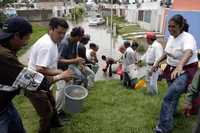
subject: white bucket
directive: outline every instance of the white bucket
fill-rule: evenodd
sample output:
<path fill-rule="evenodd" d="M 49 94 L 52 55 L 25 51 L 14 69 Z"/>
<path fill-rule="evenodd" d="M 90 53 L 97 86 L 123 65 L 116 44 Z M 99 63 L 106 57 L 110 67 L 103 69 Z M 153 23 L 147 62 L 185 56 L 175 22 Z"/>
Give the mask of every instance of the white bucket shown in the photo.
<path fill-rule="evenodd" d="M 73 113 L 77 113 L 80 112 L 82 106 L 83 100 L 83 99 L 87 97 L 88 93 L 87 88 L 86 90 L 83 86 L 75 85 L 71 85 L 67 86 L 64 90 L 65 99 L 65 103 L 67 110 L 67 112 Z"/>

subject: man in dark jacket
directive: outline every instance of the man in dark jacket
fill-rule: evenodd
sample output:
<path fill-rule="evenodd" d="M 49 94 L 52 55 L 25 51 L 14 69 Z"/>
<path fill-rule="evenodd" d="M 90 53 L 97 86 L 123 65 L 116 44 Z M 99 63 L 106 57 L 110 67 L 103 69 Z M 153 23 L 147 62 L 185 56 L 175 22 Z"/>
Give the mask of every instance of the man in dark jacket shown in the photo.
<path fill-rule="evenodd" d="M 0 79 L 0 133 L 25 133 L 25 131 L 19 115 L 12 102 L 12 99 L 18 94 L 21 89 L 26 89 L 32 91 L 43 90 L 48 92 L 51 84 L 52 83 L 62 79 L 67 80 L 71 79 L 71 75 L 68 71 L 64 71 L 64 72 L 56 76 L 52 76 L 46 77 L 40 73 L 26 68 L 19 62 L 16 55 L 17 51 L 27 44 L 28 41 L 32 32 L 32 27 L 30 23 L 21 17 L 12 17 L 6 21 L 3 25 L 2 32 L 0 32 L 0 74 L 1 72 Z"/>

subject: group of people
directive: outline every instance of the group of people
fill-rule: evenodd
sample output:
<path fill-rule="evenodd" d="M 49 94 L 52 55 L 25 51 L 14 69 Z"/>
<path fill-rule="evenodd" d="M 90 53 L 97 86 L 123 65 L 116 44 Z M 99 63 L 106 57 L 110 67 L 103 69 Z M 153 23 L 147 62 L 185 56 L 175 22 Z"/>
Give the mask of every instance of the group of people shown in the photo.
<path fill-rule="evenodd" d="M 195 39 L 192 34 L 188 33 L 189 29 L 189 26 L 185 18 L 181 15 L 177 14 L 170 18 L 168 24 L 168 28 L 170 35 L 168 39 L 167 43 L 164 49 L 162 45 L 157 41 L 156 34 L 153 32 L 146 32 L 146 38 L 147 44 L 149 44 L 148 48 L 145 53 L 141 58 L 138 58 L 136 49 L 132 48 L 135 42 L 134 40 L 131 47 L 130 42 L 125 41 L 123 46 L 120 47 L 120 51 L 123 55 L 122 63 L 123 69 L 123 79 L 124 85 L 131 87 L 135 86 L 135 80 L 131 78 L 131 71 L 133 71 L 135 66 L 140 66 L 141 62 L 144 62 L 146 66 L 146 74 L 145 78 L 147 85 L 147 90 L 150 95 L 154 95 L 158 94 L 157 80 L 160 76 L 167 81 L 168 87 L 167 91 L 163 99 L 160 112 L 160 117 L 157 125 L 154 130 L 155 133 L 171 133 L 173 129 L 174 117 L 176 116 L 179 99 L 181 95 L 187 92 L 186 96 L 186 100 L 184 108 L 184 113 L 187 117 L 191 114 L 191 110 L 193 106 L 193 101 L 199 96 L 200 88 L 200 71 L 197 72 L 198 67 L 197 48 L 197 44 Z M 193 133 L 200 133 L 200 113 L 199 111 L 198 116 L 197 126 L 194 128 Z M 106 62 L 107 64 L 106 68 L 102 71 L 106 71 L 108 67 L 117 62 L 113 59 L 107 58 Z M 162 71 L 161 66 L 162 62 L 166 64 L 166 67 Z"/>
<path fill-rule="evenodd" d="M 96 54 L 99 48 L 95 43 L 90 43 L 89 49 L 86 49 L 85 45 L 89 42 L 90 36 L 84 33 L 84 29 L 81 27 L 77 27 L 73 28 L 69 35 L 65 34 L 69 27 L 67 22 L 61 18 L 52 18 L 49 23 L 48 33 L 45 34 L 34 43 L 31 49 L 29 60 L 28 67 L 23 66 L 18 60 L 16 55 L 17 51 L 27 44 L 32 32 L 32 26 L 28 21 L 21 17 L 11 17 L 3 25 L 2 30 L 0 33 L 0 59 L 1 65 L 0 72 L 1 70 L 0 83 L 0 125 L 1 133 L 25 133 L 25 131 L 20 118 L 12 102 L 13 97 L 19 94 L 20 90 L 24 90 L 24 95 L 30 100 L 40 118 L 39 123 L 39 133 L 50 133 L 51 128 L 63 126 L 61 119 L 65 121 L 66 115 L 63 110 L 64 98 L 64 89 L 68 84 L 82 85 L 88 88 L 93 87 L 95 75 L 98 69 L 98 60 Z M 54 98 L 51 85 L 57 81 L 56 98 Z"/>
<path fill-rule="evenodd" d="M 63 19 L 59 18 L 52 18 L 49 23 L 49 27 L 48 32 L 35 42 L 31 49 L 28 67 L 23 66 L 18 60 L 16 55 L 17 51 L 27 44 L 32 32 L 32 26 L 28 21 L 21 17 L 14 17 L 7 20 L 3 25 L 0 34 L 0 107 L 0 127 L 1 133 L 26 133 L 20 117 L 11 100 L 22 90 L 31 102 L 36 110 L 40 118 L 39 124 L 39 133 L 50 133 L 50 129 L 62 126 L 60 116 L 66 116 L 62 108 L 64 100 L 64 89 L 66 85 L 71 84 L 82 85 L 88 88 L 92 87 L 94 82 L 94 76 L 98 69 L 98 60 L 96 54 L 99 48 L 97 44 L 91 43 L 88 50 L 85 46 L 90 39 L 89 35 L 85 34 L 83 27 L 76 27 L 72 29 L 69 35 L 65 34 L 69 27 L 67 22 Z M 156 39 L 155 33 L 149 31 L 146 35 L 147 42 L 149 46 L 145 54 L 139 59 L 136 50 L 138 46 L 137 42 L 133 41 L 131 45 L 129 41 L 124 42 L 123 46 L 120 47 L 120 51 L 123 55 L 121 59 L 117 61 L 101 56 L 106 61 L 107 65 L 103 70 L 111 69 L 111 65 L 117 62 L 121 62 L 124 70 L 123 77 L 123 83 L 127 86 L 133 86 L 136 82 L 130 78 L 130 72 L 133 64 L 139 65 L 140 60 L 144 61 L 147 67 L 147 73 L 146 77 L 148 92 L 153 95 L 158 93 L 157 85 L 158 73 L 158 69 L 161 63 L 166 59 L 166 66 L 161 76 L 166 79 L 168 86 L 167 92 L 163 99 L 160 112 L 160 117 L 157 125 L 155 128 L 155 133 L 168 133 L 172 132 L 174 118 L 177 112 L 177 108 L 180 96 L 187 91 L 188 91 L 184 108 L 185 114 L 188 116 L 192 107 L 192 101 L 198 96 L 200 91 L 199 82 L 200 73 L 198 70 L 197 45 L 194 37 L 188 32 L 189 26 L 183 16 L 179 15 L 175 15 L 169 20 L 168 27 L 170 35 L 164 51 L 161 44 Z M 200 133 L 200 112 L 198 118 L 197 125 L 192 133 Z M 54 99 L 51 85 L 57 81 L 56 98 Z"/>

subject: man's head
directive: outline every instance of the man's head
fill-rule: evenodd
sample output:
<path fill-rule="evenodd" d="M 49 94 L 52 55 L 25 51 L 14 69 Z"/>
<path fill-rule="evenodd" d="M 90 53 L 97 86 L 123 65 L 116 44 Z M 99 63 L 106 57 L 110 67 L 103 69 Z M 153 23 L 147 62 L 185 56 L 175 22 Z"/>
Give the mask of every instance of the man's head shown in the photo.
<path fill-rule="evenodd" d="M 67 22 L 63 19 L 62 18 L 58 18 L 54 17 L 53 19 L 52 17 L 49 23 L 49 34 L 51 38 L 55 43 L 59 43 L 64 37 L 66 32 L 69 27 Z"/>
<path fill-rule="evenodd" d="M 98 51 L 99 47 L 98 45 L 94 43 L 90 43 L 89 47 L 91 47 L 89 48 L 95 51 Z"/>
<path fill-rule="evenodd" d="M 85 34 L 80 41 L 80 43 L 81 43 L 85 45 L 90 41 L 90 36 L 91 35 Z"/>
<path fill-rule="evenodd" d="M 102 55 L 102 60 L 106 61 L 106 56 L 104 55 Z"/>
<path fill-rule="evenodd" d="M 129 45 L 131 45 L 129 41 L 125 41 L 124 44 L 125 49 L 129 47 L 131 46 Z"/>
<path fill-rule="evenodd" d="M 137 41 L 133 40 L 132 43 L 131 47 L 132 47 L 133 50 L 136 50 L 138 48 L 139 44 L 138 45 Z"/>
<path fill-rule="evenodd" d="M 0 42 L 6 47 L 16 52 L 28 43 L 28 41 L 32 32 L 32 25 L 26 20 L 22 17 L 12 17 L 5 21 L 2 28 L 2 32 L 0 32 Z"/>
<path fill-rule="evenodd" d="M 119 52 L 123 54 L 124 53 L 126 49 L 125 49 L 124 45 L 121 45 L 118 50 L 121 51 Z"/>
<path fill-rule="evenodd" d="M 147 31 L 146 36 L 147 43 L 151 45 L 156 39 L 156 34 L 153 32 L 148 32 Z"/>
<path fill-rule="evenodd" d="M 78 41 L 82 41 L 81 40 L 84 35 L 84 29 L 81 27 L 76 27 L 74 28 L 73 28 L 70 34 L 70 36 L 73 41 L 73 42 L 77 43 Z"/>

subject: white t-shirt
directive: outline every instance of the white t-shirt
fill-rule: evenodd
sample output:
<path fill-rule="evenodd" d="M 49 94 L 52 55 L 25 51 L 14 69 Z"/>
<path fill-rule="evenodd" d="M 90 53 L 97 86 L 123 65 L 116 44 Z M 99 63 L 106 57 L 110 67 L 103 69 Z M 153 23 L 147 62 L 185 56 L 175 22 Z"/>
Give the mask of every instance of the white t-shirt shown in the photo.
<path fill-rule="evenodd" d="M 36 65 L 39 66 L 50 68 L 57 68 L 58 56 L 58 51 L 57 44 L 53 42 L 49 35 L 47 34 L 46 34 L 43 36 L 32 46 L 31 51 L 30 57 L 28 65 L 28 68 L 35 70 L 36 70 Z"/>
<path fill-rule="evenodd" d="M 136 51 L 135 51 L 130 47 L 128 47 L 124 53 L 123 60 L 123 64 L 124 70 L 125 72 L 129 71 L 128 68 L 128 66 L 137 62 L 137 56 Z"/>
<path fill-rule="evenodd" d="M 86 49 L 86 56 L 88 60 L 92 60 L 91 53 L 93 50 L 91 49 Z"/>
<path fill-rule="evenodd" d="M 145 61 L 147 64 L 153 64 L 162 56 L 163 52 L 163 48 L 161 44 L 157 41 L 155 40 L 152 44 L 151 46 L 150 44 L 146 52 L 142 57 L 141 60 Z"/>
<path fill-rule="evenodd" d="M 198 61 L 197 54 L 197 46 L 196 41 L 193 36 L 189 33 L 185 32 L 182 32 L 180 35 L 175 38 L 172 36 L 170 36 L 166 45 L 165 51 L 167 54 L 167 63 L 172 66 L 176 66 L 184 54 L 184 51 L 190 49 L 193 51 L 193 55 L 192 56 L 186 64 L 190 64 Z"/>

